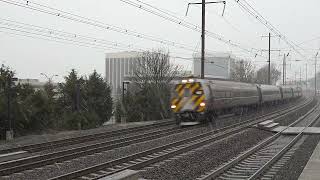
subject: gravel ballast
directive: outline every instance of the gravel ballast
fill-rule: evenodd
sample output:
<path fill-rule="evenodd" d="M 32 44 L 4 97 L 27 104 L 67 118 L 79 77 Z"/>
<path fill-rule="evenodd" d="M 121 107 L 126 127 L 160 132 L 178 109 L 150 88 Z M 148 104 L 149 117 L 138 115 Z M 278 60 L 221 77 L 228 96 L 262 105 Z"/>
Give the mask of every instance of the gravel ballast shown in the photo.
<path fill-rule="evenodd" d="M 320 135 L 309 135 L 303 143 L 286 164 L 277 174 L 274 179 L 277 180 L 294 180 L 298 179 L 304 168 L 308 162 L 314 150 L 320 141 Z M 314 127 L 320 127 L 320 120 L 319 120 L 315 123 Z"/>
<path fill-rule="evenodd" d="M 146 150 L 157 147 L 184 139 L 186 139 L 186 137 L 190 137 L 210 131 L 210 127 L 205 127 L 196 129 L 169 136 L 155 140 L 148 141 L 120 148 L 91 155 L 75 159 L 61 163 L 57 163 L 54 165 L 50 165 L 30 171 L 25 171 L 20 174 L 14 174 L 10 176 L 10 179 L 30 179 L 34 180 L 39 179 L 47 179 L 57 175 L 61 175 L 66 173 L 84 168 L 95 165 L 126 156 Z"/>
<path fill-rule="evenodd" d="M 275 175 L 274 180 L 294 180 L 298 179 L 308 161 L 312 154 L 320 139 L 320 135 L 312 135 L 308 137 L 294 154 L 284 167 L 282 167 L 280 171 Z"/>
<path fill-rule="evenodd" d="M 62 131 L 54 134 L 29 135 L 25 136 L 18 137 L 11 141 L 0 141 L 0 150 L 5 149 L 17 147 L 24 145 L 26 145 L 38 143 L 42 143 L 56 140 L 60 140 L 68 138 L 78 137 L 95 134 L 98 133 L 111 132 L 109 131 L 119 130 L 136 127 L 147 125 L 160 122 L 162 121 L 164 122 L 169 120 L 161 120 L 159 121 L 138 122 L 136 123 L 118 124 L 108 125 L 97 128 L 85 130 Z"/>
<path fill-rule="evenodd" d="M 251 129 L 235 134 L 229 138 L 218 141 L 206 146 L 200 148 L 184 155 L 182 157 L 163 164 L 160 163 L 153 168 L 141 173 L 142 177 L 147 179 L 168 180 L 179 180 L 194 179 L 217 167 L 223 163 L 234 157 L 238 155 L 242 152 L 248 149 L 264 139 L 272 135 L 273 133 L 263 131 L 255 129 Z"/>

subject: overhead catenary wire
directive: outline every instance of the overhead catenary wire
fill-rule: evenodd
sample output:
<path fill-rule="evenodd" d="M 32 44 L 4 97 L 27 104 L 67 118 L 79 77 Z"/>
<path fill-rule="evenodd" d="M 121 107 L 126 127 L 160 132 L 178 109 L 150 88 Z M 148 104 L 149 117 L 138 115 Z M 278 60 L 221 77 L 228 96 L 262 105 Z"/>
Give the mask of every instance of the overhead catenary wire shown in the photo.
<path fill-rule="evenodd" d="M 31 1 L 27 0 L 21 0 L 26 3 L 21 2 L 16 0 L 0 0 L 0 2 L 1 2 L 21 7 L 47 14 L 77 22 L 85 24 L 106 30 L 120 33 L 138 38 L 139 38 L 151 41 L 158 43 L 163 44 L 182 49 L 190 51 L 194 50 L 192 46 L 173 41 L 168 40 L 149 35 L 135 31 L 120 27 L 102 22 L 75 14 L 61 10 L 45 5 Z"/>
<path fill-rule="evenodd" d="M 138 2 L 134 2 L 133 0 L 119 0 L 121 1 L 135 7 L 143 10 L 150 13 L 177 24 L 197 32 L 201 32 L 201 28 L 199 26 L 192 23 L 188 22 L 185 20 L 170 13 L 170 11 L 158 8 L 150 4 L 144 2 L 140 0 L 135 0 Z M 256 53 L 251 50 L 248 49 L 241 46 L 237 43 L 231 40 L 229 40 L 223 37 L 223 36 L 213 32 L 206 30 L 205 32 L 206 36 L 213 38 L 228 45 L 230 45 L 240 49 L 245 52 L 251 54 L 258 55 L 264 58 L 267 58 L 263 56 Z"/>
<path fill-rule="evenodd" d="M 107 30 L 109 30 L 136 37 L 139 38 L 144 39 L 163 44 L 188 51 L 192 51 L 194 47 L 184 44 L 168 40 L 163 39 L 153 36 L 134 31 L 124 28 L 102 22 L 82 16 L 78 15 L 62 10 L 58 9 L 29 0 L 20 0 L 26 3 L 20 2 L 16 0 L 0 0 L 2 2 L 13 5 L 29 9 L 43 13 L 66 19 L 77 22 L 86 24 Z M 223 42 L 238 48 L 248 53 L 255 53 L 247 49 L 243 48 L 229 40 L 224 40 L 223 37 L 211 32 L 207 32 L 211 37 L 215 36 L 215 38 Z M 207 52 L 216 52 L 210 50 L 206 49 Z M 261 57 L 266 58 L 261 55 Z"/>
<path fill-rule="evenodd" d="M 27 38 L 38 39 L 53 42 L 74 45 L 84 47 L 97 49 L 105 51 L 106 50 L 124 50 L 126 51 L 131 50 L 142 53 L 145 51 L 151 51 L 151 49 L 145 49 L 141 47 L 138 48 L 132 45 L 127 45 L 120 43 L 116 42 L 112 42 L 99 38 L 95 38 L 67 32 L 59 30 L 51 29 L 33 25 L 5 19 L 0 18 L 0 32 L 16 36 L 29 37 Z M 182 54 L 174 52 L 170 53 L 170 57 L 179 56 L 176 54 Z M 194 51 L 190 51 L 190 55 L 194 53 Z"/>
<path fill-rule="evenodd" d="M 11 35 L 16 36 L 27 37 L 27 38 L 43 40 L 45 41 L 72 45 L 89 48 L 100 50 L 104 52 L 107 50 L 114 49 L 121 50 L 125 50 L 127 51 L 129 49 L 125 49 L 113 47 L 107 47 L 99 45 L 87 43 L 88 42 L 84 42 L 73 40 L 67 39 L 54 37 L 47 35 L 48 36 L 41 34 L 33 33 L 26 31 L 21 30 L 12 28 L 0 27 L 0 32 Z M 170 57 L 173 58 L 178 58 L 180 53 L 170 52 Z M 192 60 L 192 58 L 179 58 L 181 59 L 185 59 Z M 138 52 L 142 53 L 145 51 L 135 51 Z"/>
<path fill-rule="evenodd" d="M 291 48 L 298 54 L 303 57 L 307 59 L 305 55 L 300 52 L 296 47 L 301 48 L 292 41 L 290 40 L 283 34 L 274 26 L 266 19 L 252 6 L 245 0 L 235 0 L 236 3 L 243 9 L 252 16 L 256 19 L 273 33 L 278 36 L 279 36 L 281 40 L 282 40 Z"/>
<path fill-rule="evenodd" d="M 0 25 L 16 28 L 18 28 L 21 30 L 25 30 L 29 32 L 33 32 L 42 33 L 43 35 L 58 36 L 66 38 L 70 38 L 73 40 L 81 40 L 81 41 L 90 43 L 99 44 L 106 46 L 115 47 L 120 47 L 124 48 L 137 50 L 142 51 L 147 49 L 133 44 L 126 44 L 118 42 L 106 40 L 101 38 L 96 38 L 85 35 L 63 31 L 55 29 L 43 27 L 35 25 L 25 23 L 11 20 L 7 19 L 0 18 Z"/>

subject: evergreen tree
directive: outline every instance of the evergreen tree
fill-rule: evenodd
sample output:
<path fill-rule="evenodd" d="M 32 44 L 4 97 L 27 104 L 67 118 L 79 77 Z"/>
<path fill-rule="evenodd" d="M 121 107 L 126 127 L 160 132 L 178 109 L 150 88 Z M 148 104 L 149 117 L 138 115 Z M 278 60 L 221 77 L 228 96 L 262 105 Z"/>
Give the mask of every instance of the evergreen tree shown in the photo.
<path fill-rule="evenodd" d="M 88 111 L 92 113 L 93 112 L 98 116 L 98 120 L 95 125 L 101 125 L 108 120 L 109 120 L 112 114 L 112 106 L 111 89 L 108 83 L 104 81 L 100 74 L 98 74 L 94 69 L 93 73 L 88 76 L 90 77 L 86 80 L 85 87 L 85 96 L 84 103 Z"/>

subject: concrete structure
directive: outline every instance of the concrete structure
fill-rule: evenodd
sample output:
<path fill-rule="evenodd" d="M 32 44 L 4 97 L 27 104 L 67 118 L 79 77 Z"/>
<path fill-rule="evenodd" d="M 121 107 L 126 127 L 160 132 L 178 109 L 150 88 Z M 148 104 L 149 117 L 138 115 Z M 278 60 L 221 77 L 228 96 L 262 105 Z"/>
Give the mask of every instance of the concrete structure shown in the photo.
<path fill-rule="evenodd" d="M 205 60 L 205 71 L 204 73 L 206 77 L 217 78 L 228 79 L 230 78 L 231 70 L 237 58 L 230 53 L 218 53 L 212 54 L 206 53 Z M 200 76 L 201 67 L 201 58 L 200 53 L 196 53 L 193 57 L 194 58 L 193 63 L 193 74 L 196 76 Z"/>
<path fill-rule="evenodd" d="M 304 169 L 299 178 L 299 180 L 319 180 L 320 178 L 320 142 L 315 149 L 307 164 Z"/>
<path fill-rule="evenodd" d="M 132 76 L 137 62 L 141 56 L 141 53 L 132 51 L 133 52 L 106 53 L 106 57 L 105 61 L 106 73 L 106 81 L 111 84 L 112 90 L 112 96 L 117 98 L 120 94 L 121 96 L 122 82 L 124 81 L 124 77 L 127 76 Z"/>

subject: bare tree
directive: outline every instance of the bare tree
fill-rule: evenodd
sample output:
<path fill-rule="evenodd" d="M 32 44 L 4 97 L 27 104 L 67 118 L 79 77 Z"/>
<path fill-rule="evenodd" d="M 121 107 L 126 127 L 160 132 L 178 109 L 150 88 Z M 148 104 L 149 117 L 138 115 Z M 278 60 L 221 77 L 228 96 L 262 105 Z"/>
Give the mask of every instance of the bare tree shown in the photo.
<path fill-rule="evenodd" d="M 265 65 L 257 71 L 256 79 L 256 83 L 263 84 L 267 84 L 268 82 L 268 65 Z M 281 72 L 277 69 L 275 64 L 271 64 L 270 70 L 271 72 L 271 76 L 270 78 L 271 84 L 277 84 L 275 83 L 279 80 L 281 76 Z"/>
<path fill-rule="evenodd" d="M 136 88 L 134 91 L 128 92 L 124 99 L 122 100 L 123 104 L 121 109 L 123 110 L 127 117 L 129 121 L 135 120 L 136 121 L 142 121 L 154 119 L 154 120 L 159 119 L 166 118 L 170 116 L 170 83 L 178 74 L 181 69 L 179 66 L 174 65 L 170 64 L 169 59 L 169 53 L 162 50 L 155 51 L 149 51 L 142 53 L 138 61 L 136 62 L 135 67 L 134 75 L 132 78 L 132 82 Z"/>
<path fill-rule="evenodd" d="M 169 53 L 162 50 L 158 50 L 156 51 L 147 51 L 143 53 L 137 62 L 136 67 L 134 74 L 133 80 L 138 84 L 141 89 L 148 88 L 146 87 L 153 86 L 158 88 L 162 88 L 164 86 L 168 85 L 177 75 L 181 68 L 178 66 L 171 65 L 169 62 Z"/>
<path fill-rule="evenodd" d="M 235 64 L 233 68 L 231 70 L 231 79 L 235 81 L 246 82 L 250 83 L 254 81 L 254 71 L 255 69 L 251 62 L 249 61 L 240 60 L 240 61 L 235 62 Z"/>

